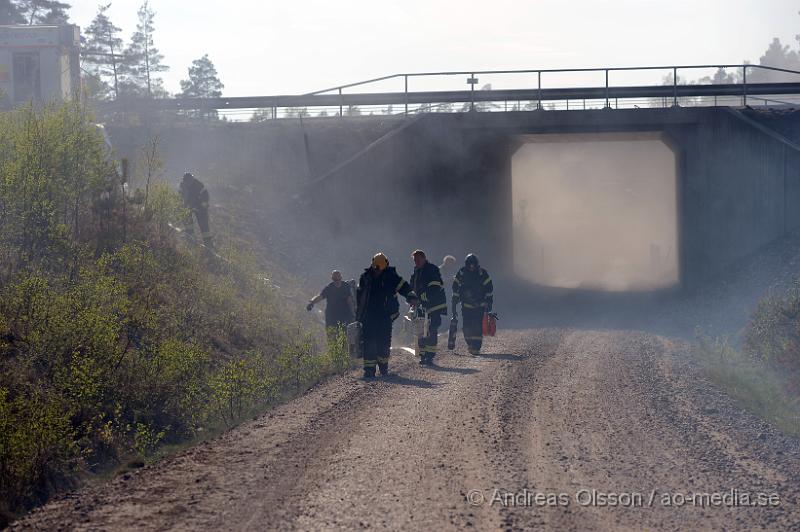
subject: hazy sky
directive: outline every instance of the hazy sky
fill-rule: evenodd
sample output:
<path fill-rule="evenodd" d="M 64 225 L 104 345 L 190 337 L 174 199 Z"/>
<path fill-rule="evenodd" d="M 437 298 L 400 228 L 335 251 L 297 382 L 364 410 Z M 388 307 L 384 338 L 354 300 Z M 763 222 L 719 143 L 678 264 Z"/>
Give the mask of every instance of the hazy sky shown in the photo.
<path fill-rule="evenodd" d="M 216 65 L 229 96 L 303 93 L 336 85 L 399 72 L 454 70 L 478 70 L 679 64 L 756 62 L 774 36 L 796 47 L 795 35 L 800 32 L 800 2 L 784 0 L 496 0 L 492 2 L 424 0 L 229 0 L 224 2 L 201 0 L 150 0 L 156 15 L 156 42 L 171 69 L 164 76 L 167 89 L 176 93 L 191 61 L 207 52 Z M 113 0 L 110 17 L 123 31 L 126 41 L 135 27 L 137 10 L 142 0 Z M 84 28 L 94 18 L 99 2 L 72 0 L 72 20 Z"/>

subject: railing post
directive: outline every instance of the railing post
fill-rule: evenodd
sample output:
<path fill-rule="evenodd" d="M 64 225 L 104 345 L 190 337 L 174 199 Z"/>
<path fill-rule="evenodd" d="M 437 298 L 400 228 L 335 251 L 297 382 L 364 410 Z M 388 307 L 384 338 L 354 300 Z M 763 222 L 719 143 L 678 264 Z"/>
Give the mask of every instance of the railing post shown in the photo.
<path fill-rule="evenodd" d="M 339 114 L 340 117 L 343 117 L 343 101 L 342 88 L 338 88 L 339 99 L 340 103 L 339 108 L 340 109 Z"/>
<path fill-rule="evenodd" d="M 746 63 L 743 67 L 743 107 L 747 106 L 747 65 Z"/>
<path fill-rule="evenodd" d="M 678 82 L 677 71 L 677 67 L 673 67 L 673 106 L 676 107 L 678 106 L 678 99 L 677 86 Z"/>
<path fill-rule="evenodd" d="M 610 108 L 609 92 L 609 69 L 605 69 L 605 106 L 606 108 Z"/>
<path fill-rule="evenodd" d="M 408 115 L 409 108 L 408 87 L 408 75 L 404 75 L 404 84 L 405 114 Z"/>
<path fill-rule="evenodd" d="M 470 110 L 471 112 L 475 111 L 474 98 L 474 90 L 476 82 L 474 73 L 473 72 L 470 76 Z"/>
<path fill-rule="evenodd" d="M 543 108 L 542 105 L 542 92 L 541 79 L 542 73 L 543 72 L 539 71 L 537 72 L 538 76 L 538 98 L 537 109 L 540 110 Z"/>

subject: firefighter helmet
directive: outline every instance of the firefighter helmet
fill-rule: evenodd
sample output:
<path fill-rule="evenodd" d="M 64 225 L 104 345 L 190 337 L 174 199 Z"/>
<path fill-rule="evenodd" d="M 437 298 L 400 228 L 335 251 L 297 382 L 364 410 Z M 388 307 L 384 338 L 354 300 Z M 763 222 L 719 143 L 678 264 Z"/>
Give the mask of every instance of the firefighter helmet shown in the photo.
<path fill-rule="evenodd" d="M 372 261 L 372 267 L 380 271 L 385 270 L 389 263 L 388 259 L 384 253 L 380 252 L 373 256 Z"/>
<path fill-rule="evenodd" d="M 194 177 L 192 173 L 190 172 L 185 172 L 183 176 L 184 179 L 193 179 Z"/>
<path fill-rule="evenodd" d="M 467 267 L 471 266 L 475 266 L 475 267 L 479 266 L 479 262 L 478 258 L 475 254 L 471 253 L 466 256 L 465 260 L 465 264 Z"/>

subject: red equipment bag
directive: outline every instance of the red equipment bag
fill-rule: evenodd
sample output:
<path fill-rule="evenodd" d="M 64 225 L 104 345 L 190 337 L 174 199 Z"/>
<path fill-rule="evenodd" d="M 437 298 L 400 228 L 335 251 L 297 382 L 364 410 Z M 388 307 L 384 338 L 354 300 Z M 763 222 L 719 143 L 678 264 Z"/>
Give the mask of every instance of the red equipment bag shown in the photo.
<path fill-rule="evenodd" d="M 496 335 L 497 327 L 497 320 L 496 316 L 492 313 L 485 313 L 483 317 L 482 330 L 483 328 L 483 335 L 493 337 Z"/>

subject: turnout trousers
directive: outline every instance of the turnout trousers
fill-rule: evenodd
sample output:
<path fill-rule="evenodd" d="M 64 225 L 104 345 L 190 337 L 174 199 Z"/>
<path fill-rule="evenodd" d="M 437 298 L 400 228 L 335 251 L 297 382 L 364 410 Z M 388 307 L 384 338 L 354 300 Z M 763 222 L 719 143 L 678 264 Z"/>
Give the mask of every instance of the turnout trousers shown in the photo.
<path fill-rule="evenodd" d="M 390 353 L 392 330 L 392 319 L 388 317 L 370 317 L 364 324 L 363 332 L 364 352 L 364 368 L 365 376 L 374 376 L 375 372 L 376 366 L 380 368 L 382 374 L 387 373 Z"/>
<path fill-rule="evenodd" d="M 430 361 L 435 357 L 438 347 L 438 332 L 442 322 L 442 316 L 440 312 L 435 312 L 429 316 L 429 328 L 428 335 L 420 339 L 420 347 L 423 359 Z"/>
<path fill-rule="evenodd" d="M 463 333 L 465 341 L 468 347 L 469 354 L 479 354 L 482 345 L 483 333 L 483 323 L 484 307 L 468 308 L 462 306 L 463 324 Z"/>

